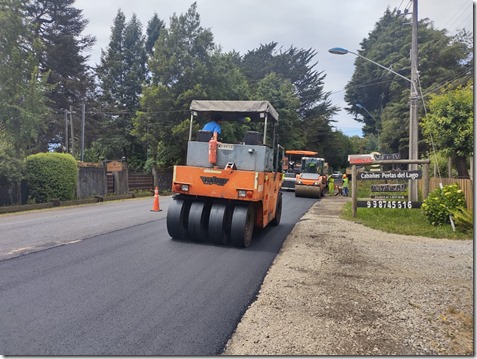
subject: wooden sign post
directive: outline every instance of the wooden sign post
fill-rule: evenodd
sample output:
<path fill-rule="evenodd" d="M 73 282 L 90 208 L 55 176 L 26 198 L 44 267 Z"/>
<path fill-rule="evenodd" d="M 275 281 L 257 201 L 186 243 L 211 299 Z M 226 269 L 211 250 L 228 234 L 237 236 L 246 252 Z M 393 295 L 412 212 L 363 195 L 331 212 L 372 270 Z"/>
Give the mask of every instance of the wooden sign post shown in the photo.
<path fill-rule="evenodd" d="M 376 200 L 376 199 L 357 202 L 357 180 L 399 180 L 397 179 L 412 181 L 422 178 L 423 182 L 423 199 L 427 198 L 429 191 L 429 168 L 430 160 L 376 160 L 369 155 L 349 155 L 348 159 L 352 167 L 352 213 L 353 217 L 357 217 L 357 207 L 376 208 L 394 208 L 405 209 L 420 208 L 422 202 L 415 202 L 410 200 L 410 194 L 408 194 L 408 201 L 394 199 L 390 200 L 384 199 Z M 419 164 L 423 165 L 423 170 L 405 171 L 373 172 L 360 172 L 358 175 L 357 165 L 372 165 L 378 165 L 413 164 Z M 403 185 L 394 185 L 384 184 L 382 185 L 375 185 L 376 192 L 382 192 L 387 191 L 394 192 L 403 189 Z"/>

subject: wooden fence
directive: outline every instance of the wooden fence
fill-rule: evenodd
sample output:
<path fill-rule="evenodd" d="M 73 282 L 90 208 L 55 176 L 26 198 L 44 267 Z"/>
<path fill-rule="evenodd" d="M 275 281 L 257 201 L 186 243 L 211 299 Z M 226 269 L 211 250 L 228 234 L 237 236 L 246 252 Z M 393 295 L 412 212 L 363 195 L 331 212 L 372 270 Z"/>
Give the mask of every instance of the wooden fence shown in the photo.
<path fill-rule="evenodd" d="M 431 192 L 435 189 L 440 187 L 440 182 L 444 186 L 456 183 L 464 193 L 468 210 L 473 210 L 473 203 L 474 199 L 473 192 L 473 182 L 469 179 L 463 179 L 445 178 L 439 179 L 441 178 L 430 178 L 429 183 L 429 192 Z M 419 180 L 419 187 L 422 192 L 423 180 Z"/>
<path fill-rule="evenodd" d="M 128 177 L 129 183 L 129 189 L 132 190 L 154 190 L 154 183 L 153 176 L 150 174 L 146 174 L 134 173 L 130 172 Z"/>

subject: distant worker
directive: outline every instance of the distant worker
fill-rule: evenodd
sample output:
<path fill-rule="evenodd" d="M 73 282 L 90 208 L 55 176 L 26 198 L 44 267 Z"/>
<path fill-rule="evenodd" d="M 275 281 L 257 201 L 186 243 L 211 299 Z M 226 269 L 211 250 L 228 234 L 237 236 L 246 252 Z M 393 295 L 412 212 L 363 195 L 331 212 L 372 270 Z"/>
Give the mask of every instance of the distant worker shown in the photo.
<path fill-rule="evenodd" d="M 214 113 L 211 117 L 211 121 L 205 124 L 202 130 L 205 131 L 217 132 L 219 136 L 221 133 L 222 115 L 218 114 L 219 113 Z"/>
<path fill-rule="evenodd" d="M 342 192 L 343 196 L 348 196 L 349 194 L 349 190 L 348 185 L 349 187 L 349 181 L 346 174 L 343 175 L 342 186 Z"/>
<path fill-rule="evenodd" d="M 329 195 L 333 196 L 335 188 L 334 179 L 331 175 L 330 175 L 328 179 L 328 189 Z"/>

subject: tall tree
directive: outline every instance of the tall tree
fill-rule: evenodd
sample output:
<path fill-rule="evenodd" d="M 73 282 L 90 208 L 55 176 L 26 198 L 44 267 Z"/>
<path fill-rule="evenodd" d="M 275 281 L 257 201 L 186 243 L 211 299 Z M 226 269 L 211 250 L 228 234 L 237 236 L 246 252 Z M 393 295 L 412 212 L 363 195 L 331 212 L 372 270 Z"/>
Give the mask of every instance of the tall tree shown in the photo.
<path fill-rule="evenodd" d="M 348 137 L 340 131 L 332 131 L 329 135 L 333 146 L 328 146 L 324 147 L 321 153 L 328 163 L 330 167 L 334 170 L 338 170 L 345 169 L 348 165 L 348 155 L 352 153 L 359 153 L 355 148 L 355 143 Z"/>
<path fill-rule="evenodd" d="M 93 75 L 87 64 L 89 56 L 85 53 L 90 50 L 96 41 L 94 37 L 81 35 L 89 21 L 83 18 L 82 10 L 73 7 L 75 0 L 28 0 L 27 7 L 26 19 L 31 22 L 34 34 L 41 39 L 44 45 L 38 55 L 40 73 L 49 74 L 48 83 L 52 85 L 52 91 L 48 94 L 49 104 L 52 111 L 47 124 L 47 131 L 42 141 L 44 151 L 52 143 L 64 143 L 64 112 L 72 106 L 79 113 L 81 103 L 85 102 L 87 95 L 94 87 Z M 76 127 L 79 131 L 80 123 L 76 120 Z"/>
<path fill-rule="evenodd" d="M 275 51 L 277 44 L 276 42 L 272 42 L 264 45 L 262 43 L 258 48 L 247 52 L 243 57 L 241 64 L 241 70 L 250 82 L 251 86 L 255 86 L 258 82 L 272 72 L 278 73 L 279 72 L 276 65 Z"/>
<path fill-rule="evenodd" d="M 284 128 L 281 138 L 288 148 L 316 150 L 322 155 L 325 148 L 333 146 L 331 120 L 332 115 L 337 112 L 337 107 L 333 106 L 329 98 L 329 93 L 323 92 L 325 74 L 316 70 L 317 62 L 313 62 L 317 52 L 311 49 L 299 49 L 292 46 L 286 50 L 277 49 L 277 42 L 262 45 L 257 49 L 250 51 L 244 55 L 240 66 L 249 81 L 252 89 L 269 74 L 273 73 L 286 80 L 292 84 L 293 94 L 298 98 L 299 104 L 297 108 L 293 108 L 296 112 L 295 116 L 285 116 L 279 127 L 281 133 Z"/>
<path fill-rule="evenodd" d="M 300 100 L 299 114 L 301 119 L 305 121 L 308 117 L 323 116 L 329 118 L 337 111 L 336 107 L 332 106 L 329 100 L 329 93 L 324 92 L 324 82 L 325 76 L 323 73 L 316 70 L 317 62 L 313 62 L 316 55 L 316 51 L 312 49 L 299 49 L 293 46 L 285 51 L 277 50 L 278 43 L 273 42 L 268 44 L 262 45 L 257 49 L 250 51 L 244 55 L 241 64 L 242 71 L 247 78 L 252 86 L 269 74 L 273 72 L 290 81 L 295 88 L 295 92 Z"/>
<path fill-rule="evenodd" d="M 246 77 L 244 75 L 238 66 L 240 59 L 240 54 L 233 52 L 225 54 L 215 50 L 211 57 L 211 71 L 209 71 L 207 87 L 208 97 L 212 99 L 245 100 L 249 100 L 252 94 L 252 91 Z"/>
<path fill-rule="evenodd" d="M 126 96 L 124 92 L 124 87 L 125 65 L 123 60 L 125 51 L 124 46 L 124 35 L 126 24 L 126 19 L 124 13 L 119 9 L 111 29 L 110 41 L 106 50 L 101 49 L 101 55 L 100 64 L 96 70 L 98 75 L 99 83 L 102 93 L 102 99 L 112 107 L 123 107 L 122 105 Z"/>
<path fill-rule="evenodd" d="M 124 82 L 124 88 L 125 96 L 124 101 L 126 108 L 132 112 L 138 109 L 139 105 L 139 99 L 146 74 L 146 59 L 145 39 L 142 33 L 142 26 L 134 13 L 125 29 L 124 36 L 124 63 L 125 67 Z"/>
<path fill-rule="evenodd" d="M 266 99 L 272 104 L 279 114 L 279 124 L 278 129 L 279 141 L 281 145 L 288 149 L 303 148 L 304 144 L 304 137 L 299 128 L 298 123 L 299 122 L 298 113 L 300 102 L 298 97 L 294 92 L 294 88 L 291 82 L 272 72 L 259 81 L 254 95 L 255 99 L 260 100 Z"/>
<path fill-rule="evenodd" d="M 146 59 L 145 38 L 142 32 L 142 26 L 134 13 L 128 24 L 123 12 L 119 9 L 112 26 L 110 40 L 107 50 L 101 50 L 101 60 L 97 72 L 102 93 L 101 97 L 106 115 L 103 125 L 106 130 L 107 135 L 97 141 L 103 145 L 103 156 L 110 158 L 117 158 L 124 157 L 128 158 L 142 156 L 142 151 L 140 147 L 136 146 L 134 138 L 131 134 L 132 127 L 132 118 L 139 109 L 139 99 L 146 76 Z"/>
<path fill-rule="evenodd" d="M 153 17 L 149 20 L 146 31 L 146 36 L 145 49 L 148 54 L 152 56 L 155 44 L 160 35 L 161 31 L 165 28 L 165 23 L 158 17 L 157 13 L 154 13 Z"/>
<path fill-rule="evenodd" d="M 200 24 L 200 17 L 197 11 L 197 4 L 193 3 L 186 13 L 179 16 L 173 15 L 170 20 L 170 24 L 169 29 L 164 30 L 156 43 L 154 55 L 149 64 L 153 73 L 153 83 L 160 83 L 172 89 L 177 93 L 181 93 L 191 88 L 191 84 L 204 84 L 208 82 L 208 71 L 211 67 L 211 59 L 210 54 L 215 48 L 212 32 L 208 29 L 204 29 Z"/>
<path fill-rule="evenodd" d="M 20 163 L 26 155 L 37 152 L 41 147 L 40 139 L 45 130 L 44 124 L 49 112 L 46 103 L 46 95 L 50 89 L 47 83 L 47 74 L 41 75 L 39 71 L 38 55 L 42 49 L 41 40 L 37 38 L 32 30 L 31 25 L 26 19 L 26 3 L 21 0 L 6 0 L 0 4 L 0 144 L 0 166 L 4 169 L 0 175 L 2 182 L 7 184 L 16 183 L 16 203 L 21 203 L 21 194 L 19 182 L 21 178 Z"/>
<path fill-rule="evenodd" d="M 41 147 L 40 138 L 45 129 L 44 122 L 49 112 L 46 103 L 46 98 L 49 88 L 46 83 L 48 74 L 40 75 L 38 57 L 42 50 L 42 42 L 31 30 L 31 25 L 25 19 L 26 9 L 25 2 L 21 0 L 9 0 L 0 5 L 0 64 L 0 117 L 0 126 L 14 147 L 15 155 L 20 158 L 36 151 Z"/>
<path fill-rule="evenodd" d="M 162 30 L 154 48 L 153 55 L 148 64 L 152 75 L 151 84 L 145 86 L 141 100 L 142 110 L 134 120 L 136 135 L 149 146 L 154 172 L 157 165 L 165 167 L 184 161 L 187 137 L 177 135 L 187 127 L 182 124 L 188 117 L 188 109 L 192 99 L 208 98 L 210 89 L 210 82 L 213 66 L 212 54 L 215 48 L 211 31 L 200 26 L 200 17 L 196 10 L 197 4 L 193 3 L 186 13 L 178 16 L 174 14 L 170 19 L 170 27 Z"/>
<path fill-rule="evenodd" d="M 155 12 L 153 16 L 149 21 L 147 25 L 146 33 L 145 48 L 147 54 L 148 60 L 153 56 L 154 46 L 160 35 L 162 30 L 165 28 L 165 23 L 158 16 Z M 151 79 L 151 74 L 148 67 L 146 75 L 146 80 L 149 84 Z M 146 65 L 147 67 L 147 60 Z"/>

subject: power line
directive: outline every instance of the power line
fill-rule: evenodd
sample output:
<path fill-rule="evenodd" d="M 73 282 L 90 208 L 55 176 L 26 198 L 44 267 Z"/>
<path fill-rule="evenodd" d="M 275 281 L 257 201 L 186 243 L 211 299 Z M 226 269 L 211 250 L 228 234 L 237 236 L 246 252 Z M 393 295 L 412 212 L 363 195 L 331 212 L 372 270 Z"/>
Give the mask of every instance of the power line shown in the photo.
<path fill-rule="evenodd" d="M 472 28 L 472 26 L 466 26 L 472 24 L 472 21 L 469 21 L 469 19 L 472 20 L 473 18 L 473 13 L 469 13 L 464 19 L 461 23 L 462 25 L 463 26 L 457 28 L 468 28 L 466 27 Z"/>
<path fill-rule="evenodd" d="M 464 15 L 466 10 L 467 10 L 468 1 L 464 0 L 464 1 L 461 6 L 447 22 L 445 27 L 449 27 L 449 28 Z"/>
<path fill-rule="evenodd" d="M 399 6 L 397 7 L 397 11 L 399 11 L 404 1 L 405 0 L 401 0 L 401 2 Z"/>
<path fill-rule="evenodd" d="M 459 73 L 444 82 L 437 84 L 437 87 L 433 87 L 428 89 L 425 91 L 423 96 L 426 97 L 433 93 L 437 92 L 440 88 L 444 87 L 449 84 L 450 84 L 456 80 L 467 77 L 472 78 L 470 77 L 471 73 L 470 73 L 466 70 L 464 70 L 464 72 Z"/>

